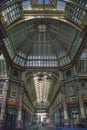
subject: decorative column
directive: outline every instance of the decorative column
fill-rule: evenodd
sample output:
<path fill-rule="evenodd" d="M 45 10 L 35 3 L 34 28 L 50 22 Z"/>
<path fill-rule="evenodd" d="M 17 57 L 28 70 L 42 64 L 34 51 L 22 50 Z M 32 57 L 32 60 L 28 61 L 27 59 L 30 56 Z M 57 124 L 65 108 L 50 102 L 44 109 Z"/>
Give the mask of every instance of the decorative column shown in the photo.
<path fill-rule="evenodd" d="M 67 107 L 66 101 L 66 97 L 65 93 L 62 93 L 62 99 L 64 110 L 64 127 L 69 127 L 69 120 Z"/>
<path fill-rule="evenodd" d="M 61 89 L 62 103 L 64 111 L 64 120 L 63 124 L 64 122 L 64 127 L 69 127 L 69 121 L 68 112 L 66 100 L 67 100 L 66 97 L 66 86 L 64 85 L 67 85 L 63 83 L 62 85 L 61 83 Z"/>
<path fill-rule="evenodd" d="M 82 91 L 80 90 L 78 90 L 79 103 L 80 106 L 81 116 L 82 119 L 86 118 L 85 112 L 84 109 L 84 105 L 82 97 Z"/>
<path fill-rule="evenodd" d="M 5 124 L 6 126 L 5 122 L 6 124 L 5 119 L 5 115 L 6 101 L 7 96 L 8 84 L 8 80 L 6 80 L 3 85 L 3 91 L 2 102 L 1 109 L 0 122 L 0 130 L 5 130 Z"/>
<path fill-rule="evenodd" d="M 23 91 L 23 87 L 25 86 L 21 85 L 20 89 L 19 100 L 18 112 L 17 121 L 16 125 L 17 123 L 16 127 L 18 130 L 22 130 L 23 128 L 22 113 L 22 103 Z"/>
<path fill-rule="evenodd" d="M 82 88 L 80 81 L 78 84 L 78 95 L 80 108 L 81 116 L 80 122 L 83 127 L 87 127 L 87 121 L 85 113 L 84 104 L 82 95 L 83 91 L 81 91 L 85 88 Z"/>

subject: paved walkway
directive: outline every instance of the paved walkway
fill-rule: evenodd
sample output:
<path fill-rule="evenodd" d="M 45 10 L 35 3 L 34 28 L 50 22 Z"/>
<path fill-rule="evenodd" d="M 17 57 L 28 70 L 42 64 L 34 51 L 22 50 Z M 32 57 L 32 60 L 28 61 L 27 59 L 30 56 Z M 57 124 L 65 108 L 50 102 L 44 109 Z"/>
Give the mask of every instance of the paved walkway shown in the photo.
<path fill-rule="evenodd" d="M 28 126 L 27 125 L 24 129 L 23 127 L 23 130 L 54 130 L 54 128 L 49 127 L 45 127 L 40 124 L 39 123 L 38 128 L 35 129 L 35 128 Z M 9 126 L 8 129 L 5 130 L 19 130 L 21 129 L 16 129 L 11 126 Z"/>

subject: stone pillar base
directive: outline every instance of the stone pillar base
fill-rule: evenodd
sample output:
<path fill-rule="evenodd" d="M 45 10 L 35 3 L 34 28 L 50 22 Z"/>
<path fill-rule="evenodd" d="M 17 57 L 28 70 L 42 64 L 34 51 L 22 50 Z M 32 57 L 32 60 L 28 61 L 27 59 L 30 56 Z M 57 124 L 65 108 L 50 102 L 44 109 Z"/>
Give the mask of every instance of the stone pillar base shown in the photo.
<path fill-rule="evenodd" d="M 0 130 L 6 130 L 6 125 L 4 121 L 0 120 Z"/>
<path fill-rule="evenodd" d="M 65 119 L 64 122 L 64 127 L 69 127 L 70 126 L 70 122 L 69 119 Z"/>

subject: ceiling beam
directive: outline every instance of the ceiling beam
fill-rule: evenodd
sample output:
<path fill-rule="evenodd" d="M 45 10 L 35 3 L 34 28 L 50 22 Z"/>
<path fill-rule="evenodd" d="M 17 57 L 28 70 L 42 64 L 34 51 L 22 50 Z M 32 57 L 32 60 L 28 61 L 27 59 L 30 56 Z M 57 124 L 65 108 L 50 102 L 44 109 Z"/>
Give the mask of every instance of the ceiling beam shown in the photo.
<path fill-rule="evenodd" d="M 55 36 L 55 37 L 60 45 L 61 45 L 67 54 L 68 50 L 67 47 L 65 47 L 61 40 L 57 37 L 59 36 Z M 50 29 L 49 32 L 53 33 Z"/>
<path fill-rule="evenodd" d="M 74 27 L 75 28 L 80 31 L 82 31 L 83 28 L 79 26 L 70 20 L 65 17 L 66 18 L 63 18 L 59 17 L 61 18 L 56 17 L 50 17 L 50 13 L 48 17 L 45 17 L 48 18 L 49 18 L 49 22 L 51 18 L 52 19 L 53 18 L 54 20 L 58 20 L 61 25 L 61 23 L 64 24 L 68 24 L 66 25 L 70 24 L 69 25 Z M 7 31 L 16 26 L 19 24 L 22 24 L 27 21 L 33 19 L 29 16 L 27 20 L 25 19 L 20 21 L 12 22 L 14 23 L 9 26 L 5 28 L 6 30 Z M 32 25 L 36 24 L 34 23 L 30 21 L 28 21 L 32 23 Z M 34 18 L 36 19 L 35 15 Z M 37 17 L 40 18 L 40 17 L 41 16 Z M 42 17 L 42 18 L 46 18 L 44 17 Z M 38 21 L 37 24 L 39 24 Z M 43 16 L 43 14 L 41 15 Z M 46 23 L 47 25 L 47 22 Z M 51 24 L 52 24 L 52 23 L 51 22 Z"/>
<path fill-rule="evenodd" d="M 48 36 L 50 40 L 51 45 L 52 45 L 57 58 L 58 66 L 60 66 L 60 63 L 58 57 L 58 53 L 54 45 L 54 44 L 49 35 Z"/>
<path fill-rule="evenodd" d="M 25 66 L 26 62 L 26 61 L 31 49 L 35 42 L 34 40 L 36 36 L 35 34 L 30 45 L 26 53 L 26 59 L 24 63 Z M 38 33 L 36 29 L 36 33 L 37 32 L 36 34 Z"/>
<path fill-rule="evenodd" d="M 29 37 L 27 37 L 23 40 L 25 41 L 23 41 L 19 44 L 18 45 L 16 49 L 19 50 L 20 50 L 23 45 L 29 40 Z"/>

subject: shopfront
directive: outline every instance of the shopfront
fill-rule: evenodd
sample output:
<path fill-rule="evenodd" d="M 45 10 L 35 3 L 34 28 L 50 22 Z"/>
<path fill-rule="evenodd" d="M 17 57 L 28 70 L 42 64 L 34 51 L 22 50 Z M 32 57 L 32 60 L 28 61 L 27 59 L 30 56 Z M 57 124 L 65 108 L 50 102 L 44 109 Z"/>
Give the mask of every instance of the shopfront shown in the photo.
<path fill-rule="evenodd" d="M 80 110 L 78 105 L 70 105 L 68 109 L 69 116 L 70 122 L 70 126 L 73 127 L 78 127 L 79 123 L 80 116 L 81 114 L 80 115 Z"/>
<path fill-rule="evenodd" d="M 6 114 L 7 116 L 6 115 L 6 120 L 7 126 L 12 125 L 12 126 L 16 124 L 17 114 L 17 107 L 15 106 L 7 106 Z"/>

